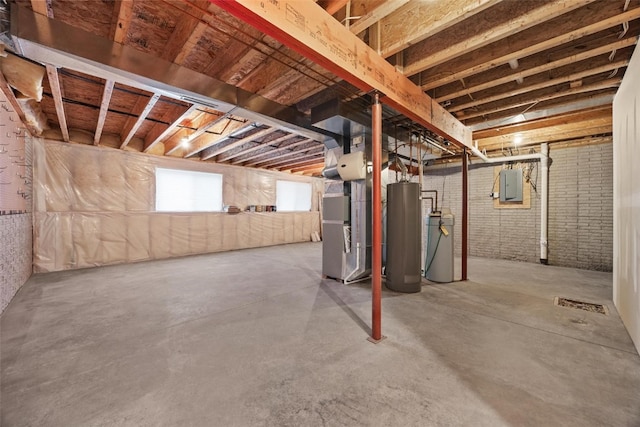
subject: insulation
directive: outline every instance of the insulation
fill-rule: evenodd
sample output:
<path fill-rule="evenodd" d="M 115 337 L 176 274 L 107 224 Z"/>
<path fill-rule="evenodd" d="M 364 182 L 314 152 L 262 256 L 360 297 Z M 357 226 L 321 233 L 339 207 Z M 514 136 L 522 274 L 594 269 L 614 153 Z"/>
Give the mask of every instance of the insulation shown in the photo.
<path fill-rule="evenodd" d="M 45 67 L 26 60 L 12 54 L 10 54 L 0 59 L 0 69 L 9 84 L 27 98 L 31 98 L 39 102 L 42 100 L 43 88 L 42 83 L 45 72 Z"/>
<path fill-rule="evenodd" d="M 34 173 L 35 221 L 34 260 L 35 270 L 39 272 L 52 271 L 140 261 L 305 241 L 310 241 L 312 232 L 319 232 L 320 220 L 317 201 L 321 198 L 323 185 L 320 179 L 211 163 L 202 163 L 179 159 L 171 159 L 99 147 L 34 139 L 35 168 Z M 194 213 L 167 213 L 155 211 L 155 167 L 201 171 L 223 174 L 223 204 L 241 207 L 242 212 L 235 215 L 222 212 Z M 276 181 L 282 179 L 313 183 L 312 212 L 248 212 L 244 210 L 250 205 L 276 205 Z"/>

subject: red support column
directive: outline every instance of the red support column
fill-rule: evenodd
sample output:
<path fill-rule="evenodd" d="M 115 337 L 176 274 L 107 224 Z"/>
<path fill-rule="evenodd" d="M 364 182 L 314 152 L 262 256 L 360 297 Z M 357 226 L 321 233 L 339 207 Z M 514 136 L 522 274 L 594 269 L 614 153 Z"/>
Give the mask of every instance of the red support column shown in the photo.
<path fill-rule="evenodd" d="M 464 281 L 468 280 L 467 271 L 468 243 L 468 155 L 466 147 L 464 147 L 462 155 L 462 246 L 461 251 L 462 275 L 461 280 Z"/>
<path fill-rule="evenodd" d="M 374 96 L 374 103 L 372 107 L 372 155 L 373 159 L 372 208 L 372 331 L 370 341 L 377 342 L 383 339 L 381 328 L 381 308 L 382 268 L 382 213 L 381 198 L 382 134 L 382 107 L 379 101 L 379 96 L 376 92 Z"/>

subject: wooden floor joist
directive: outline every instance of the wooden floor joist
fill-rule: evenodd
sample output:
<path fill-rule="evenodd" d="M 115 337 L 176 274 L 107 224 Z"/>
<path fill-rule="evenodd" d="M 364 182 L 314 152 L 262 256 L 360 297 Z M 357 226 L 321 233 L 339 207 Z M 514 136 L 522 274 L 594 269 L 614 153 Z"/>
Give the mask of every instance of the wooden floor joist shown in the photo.
<path fill-rule="evenodd" d="M 377 91 L 383 94 L 382 101 L 416 122 L 462 146 L 471 147 L 471 131 L 427 95 L 417 86 L 314 2 L 310 0 L 263 2 L 257 3 L 250 0 L 209 0 L 213 3 L 288 46 L 354 85 L 365 92 Z"/>

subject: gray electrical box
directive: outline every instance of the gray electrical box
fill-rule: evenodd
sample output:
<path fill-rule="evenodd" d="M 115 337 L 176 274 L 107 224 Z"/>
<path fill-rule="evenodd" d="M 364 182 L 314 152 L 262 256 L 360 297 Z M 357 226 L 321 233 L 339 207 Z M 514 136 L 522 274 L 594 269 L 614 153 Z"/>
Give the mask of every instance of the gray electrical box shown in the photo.
<path fill-rule="evenodd" d="M 522 202 L 523 186 L 523 175 L 521 169 L 505 169 L 500 171 L 500 202 Z"/>

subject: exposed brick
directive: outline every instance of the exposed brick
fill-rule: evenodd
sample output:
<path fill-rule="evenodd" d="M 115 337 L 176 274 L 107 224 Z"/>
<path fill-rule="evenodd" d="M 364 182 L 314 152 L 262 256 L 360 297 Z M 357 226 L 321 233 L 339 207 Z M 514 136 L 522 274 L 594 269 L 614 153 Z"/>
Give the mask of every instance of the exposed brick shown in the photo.
<path fill-rule="evenodd" d="M 549 170 L 549 186 L 548 255 L 550 264 L 595 270 L 612 271 L 613 237 L 613 184 L 612 180 L 613 152 L 610 143 L 586 147 L 551 150 L 552 163 Z M 495 209 L 489 196 L 494 180 L 493 167 L 471 166 L 469 173 L 469 255 L 476 256 L 538 262 L 540 257 L 539 243 L 540 227 L 540 195 L 531 190 L 531 209 Z M 461 249 L 460 224 L 461 202 L 461 173 L 459 167 L 434 167 L 426 169 L 425 188 L 442 190 L 444 185 L 445 207 L 450 207 L 456 215 L 455 250 L 459 256 Z"/>

